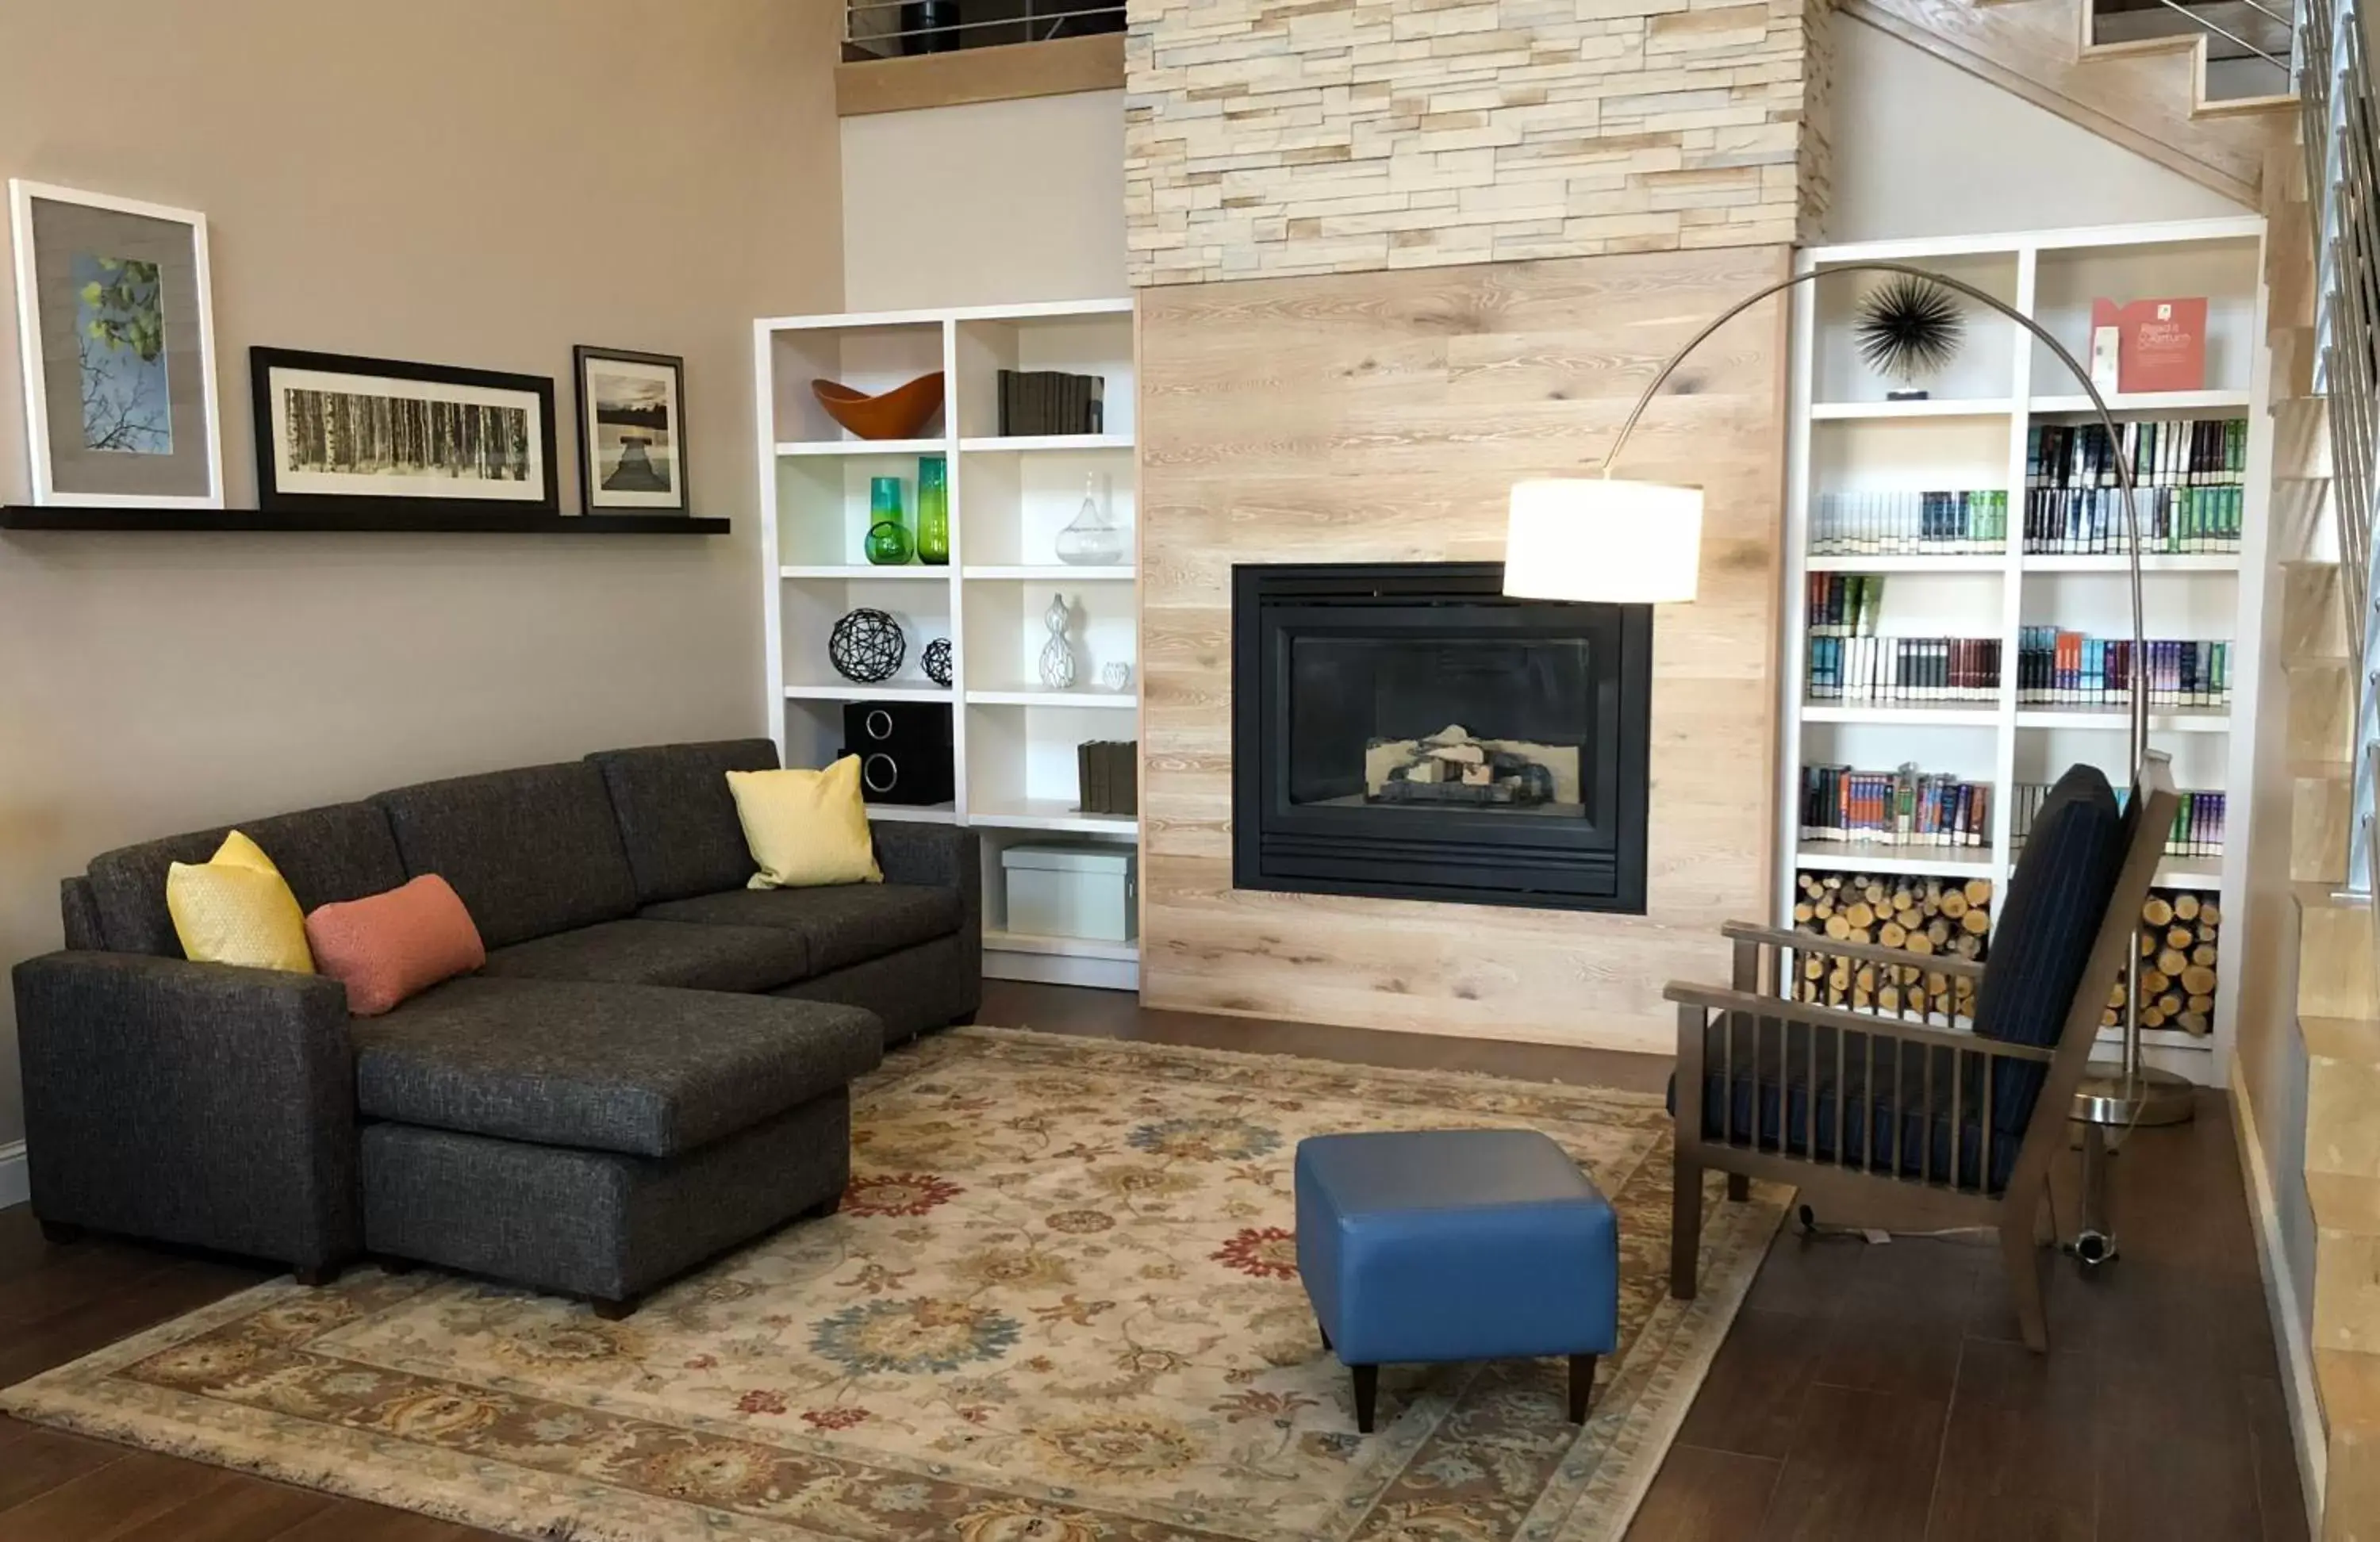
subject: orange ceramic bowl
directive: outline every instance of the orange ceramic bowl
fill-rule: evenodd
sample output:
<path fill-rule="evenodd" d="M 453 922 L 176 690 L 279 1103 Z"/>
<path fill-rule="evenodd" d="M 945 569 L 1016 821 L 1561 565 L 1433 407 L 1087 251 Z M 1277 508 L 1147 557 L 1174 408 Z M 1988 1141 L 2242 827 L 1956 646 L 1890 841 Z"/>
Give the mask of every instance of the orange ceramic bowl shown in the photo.
<path fill-rule="evenodd" d="M 813 380 L 810 389 L 823 408 L 841 426 L 864 440 L 899 440 L 916 438 L 943 404 L 945 390 L 944 373 L 936 370 L 880 395 L 869 395 L 829 380 Z"/>

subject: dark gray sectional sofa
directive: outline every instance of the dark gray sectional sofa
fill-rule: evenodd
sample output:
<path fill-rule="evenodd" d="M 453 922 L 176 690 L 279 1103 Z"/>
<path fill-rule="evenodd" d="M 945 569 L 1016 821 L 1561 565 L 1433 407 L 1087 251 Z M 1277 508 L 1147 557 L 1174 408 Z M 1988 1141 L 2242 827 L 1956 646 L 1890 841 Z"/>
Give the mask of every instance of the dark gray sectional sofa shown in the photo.
<path fill-rule="evenodd" d="M 832 1210 L 849 1178 L 848 1084 L 900 1040 L 973 1015 L 980 990 L 980 879 L 972 834 L 948 826 L 878 823 L 872 832 L 886 883 L 780 892 L 746 889 L 753 868 L 723 773 L 777 765 L 771 742 L 749 740 L 649 747 L 402 788 L 356 803 L 243 822 L 309 911 L 437 872 L 459 892 L 488 946 L 487 965 L 368 1020 L 347 1015 L 344 987 L 325 977 L 188 963 L 181 954 L 164 896 L 168 865 L 209 858 L 231 826 L 110 851 L 63 886 L 67 947 L 14 970 L 34 1211 L 53 1232 L 90 1227 L 285 1261 L 311 1281 L 363 1253 L 455 1268 L 589 1299 L 615 1313 L 669 1277 L 802 1213 Z"/>

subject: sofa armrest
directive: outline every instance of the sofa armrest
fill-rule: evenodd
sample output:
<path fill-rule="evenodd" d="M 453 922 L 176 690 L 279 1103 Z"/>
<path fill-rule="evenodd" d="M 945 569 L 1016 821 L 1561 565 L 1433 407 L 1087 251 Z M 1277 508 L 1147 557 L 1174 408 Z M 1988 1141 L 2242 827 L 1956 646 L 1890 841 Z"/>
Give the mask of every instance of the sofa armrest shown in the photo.
<path fill-rule="evenodd" d="M 882 820 L 871 821 L 870 832 L 877 858 L 888 882 L 956 888 L 979 909 L 981 896 L 979 839 L 974 832 L 955 826 L 920 822 Z"/>
<path fill-rule="evenodd" d="M 18 964 L 13 974 L 34 1209 L 45 1219 L 279 1260 L 307 1270 L 334 1266 L 359 1250 L 355 1085 L 345 988 L 326 977 L 202 964 L 143 954 L 81 951 L 52 953 Z"/>
<path fill-rule="evenodd" d="M 919 821 L 871 821 L 871 832 L 878 861 L 888 881 L 956 889 L 962 911 L 958 935 L 959 955 L 953 965 L 963 977 L 954 1003 L 958 1019 L 971 1019 L 980 993 L 982 968 L 983 891 L 979 836 L 974 830 Z"/>

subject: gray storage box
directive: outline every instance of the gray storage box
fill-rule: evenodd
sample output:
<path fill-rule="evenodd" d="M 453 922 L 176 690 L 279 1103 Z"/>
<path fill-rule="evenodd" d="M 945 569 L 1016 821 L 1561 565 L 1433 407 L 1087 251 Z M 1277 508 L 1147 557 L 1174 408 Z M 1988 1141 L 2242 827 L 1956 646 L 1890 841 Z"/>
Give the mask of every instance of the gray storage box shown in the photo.
<path fill-rule="evenodd" d="M 1014 932 L 1121 942 L 1136 936 L 1136 847 L 1076 842 L 1038 842 L 1010 845 L 1002 854 L 1007 901 L 1007 929 Z"/>

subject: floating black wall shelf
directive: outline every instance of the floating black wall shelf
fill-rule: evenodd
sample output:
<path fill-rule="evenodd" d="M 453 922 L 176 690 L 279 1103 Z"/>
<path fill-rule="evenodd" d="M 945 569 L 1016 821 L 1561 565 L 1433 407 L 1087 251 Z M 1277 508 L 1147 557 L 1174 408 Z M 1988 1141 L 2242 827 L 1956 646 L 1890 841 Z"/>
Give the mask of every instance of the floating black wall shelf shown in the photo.
<path fill-rule="evenodd" d="M 367 506 L 269 512 L 254 509 L 207 509 L 9 505 L 0 506 L 0 530 L 53 531 L 213 532 L 220 531 L 583 535 L 722 535 L 732 529 L 729 518 L 658 515 L 557 515 L 538 511 L 461 509 L 436 502 L 371 501 Z"/>

